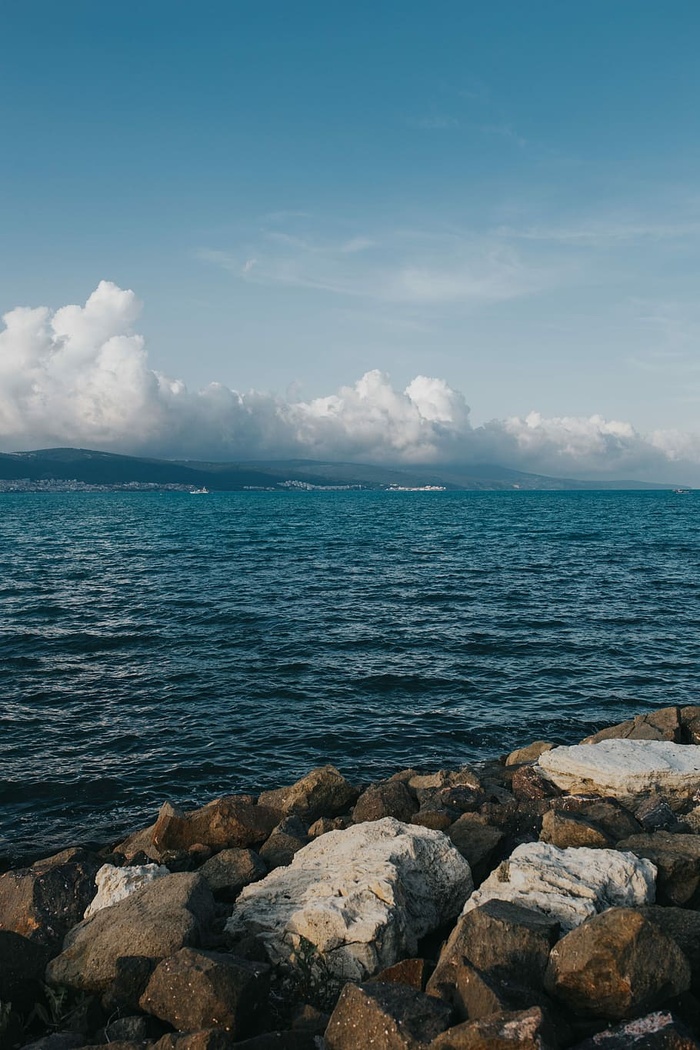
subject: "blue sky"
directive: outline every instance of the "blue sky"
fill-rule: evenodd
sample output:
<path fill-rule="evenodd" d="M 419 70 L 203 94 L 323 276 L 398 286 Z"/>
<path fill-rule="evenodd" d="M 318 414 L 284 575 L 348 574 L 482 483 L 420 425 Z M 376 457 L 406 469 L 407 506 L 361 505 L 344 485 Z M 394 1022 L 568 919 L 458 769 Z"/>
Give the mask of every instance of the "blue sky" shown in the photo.
<path fill-rule="evenodd" d="M 435 377 L 467 399 L 471 426 L 540 412 L 543 418 L 603 419 L 630 423 L 638 434 L 674 430 L 696 435 L 700 390 L 698 278 L 700 269 L 700 78 L 697 49 L 700 9 L 693 2 L 632 0 L 569 2 L 332 2 L 127 0 L 116 6 L 79 0 L 7 0 L 1 13 L 3 58 L 0 68 L 0 310 L 84 303 L 102 279 L 134 291 L 144 307 L 129 329 L 144 335 L 149 367 L 197 390 L 214 380 L 236 391 L 261 390 L 290 402 L 327 398 L 374 369 L 386 374 L 399 394 L 415 376 Z M 0 420 L 7 441 L 44 437 L 11 419 L 14 403 Z"/>

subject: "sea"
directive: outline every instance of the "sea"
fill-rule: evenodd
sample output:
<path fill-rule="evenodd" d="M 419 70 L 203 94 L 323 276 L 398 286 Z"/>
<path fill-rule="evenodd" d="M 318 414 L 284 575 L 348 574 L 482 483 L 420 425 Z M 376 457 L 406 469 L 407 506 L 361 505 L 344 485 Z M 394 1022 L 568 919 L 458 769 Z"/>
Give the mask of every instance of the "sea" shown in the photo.
<path fill-rule="evenodd" d="M 290 783 L 314 767 L 330 762 L 359 785 L 408 767 L 429 771 L 487 760 L 538 738 L 569 744 L 606 725 L 665 705 L 700 703 L 700 495 L 666 492 L 450 492 L 286 491 L 192 494 L 181 492 L 0 494 L 0 857 L 6 866 L 78 843 L 110 842 L 152 821 L 164 800 L 190 808 L 225 793 L 252 792 Z"/>

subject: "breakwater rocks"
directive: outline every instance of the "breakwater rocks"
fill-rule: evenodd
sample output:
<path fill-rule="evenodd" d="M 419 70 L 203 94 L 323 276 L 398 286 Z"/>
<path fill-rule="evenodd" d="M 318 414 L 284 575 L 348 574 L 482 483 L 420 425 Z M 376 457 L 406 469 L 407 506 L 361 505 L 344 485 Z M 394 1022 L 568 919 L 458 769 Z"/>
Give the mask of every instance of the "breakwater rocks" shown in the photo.
<path fill-rule="evenodd" d="M 188 813 L 164 803 L 153 825 L 98 853 L 77 847 L 0 877 L 0 1047 L 67 1050 L 108 1045 L 114 1050 L 559 1050 L 682 1050 L 700 1046 L 700 707 L 669 707 L 605 730 L 571 748 L 540 741 L 479 767 L 425 773 L 409 769 L 360 790 L 330 766 L 315 770 L 294 785 L 254 796 L 226 796 Z"/>

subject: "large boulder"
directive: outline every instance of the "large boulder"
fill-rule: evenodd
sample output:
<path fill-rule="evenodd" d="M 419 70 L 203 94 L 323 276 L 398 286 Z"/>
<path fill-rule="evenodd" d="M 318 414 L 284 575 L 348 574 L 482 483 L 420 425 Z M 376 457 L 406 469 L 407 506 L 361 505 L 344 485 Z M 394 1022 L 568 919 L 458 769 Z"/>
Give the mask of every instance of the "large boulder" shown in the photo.
<path fill-rule="evenodd" d="M 334 817 L 347 811 L 358 797 L 358 790 L 346 780 L 332 764 L 315 769 L 292 785 L 264 792 L 259 796 L 258 804 L 272 809 L 285 816 L 294 814 L 310 823 L 321 817 Z"/>
<path fill-rule="evenodd" d="M 97 893 L 85 911 L 84 918 L 88 918 L 103 908 L 111 906 L 152 881 L 170 874 L 168 868 L 155 864 L 151 864 L 140 866 L 117 867 L 110 864 L 105 864 L 97 872 L 95 878 Z"/>
<path fill-rule="evenodd" d="M 556 748 L 541 755 L 536 767 L 547 778 L 560 788 L 571 793 L 590 793 L 613 796 L 621 801 L 639 802 L 655 792 L 674 806 L 681 807 L 694 795 L 700 782 L 700 746 L 678 744 L 662 740 L 608 739 L 596 744 L 585 744 Z"/>
<path fill-rule="evenodd" d="M 88 992 L 103 993 L 117 977 L 119 960 L 125 957 L 160 959 L 168 956 L 185 946 L 196 946 L 214 916 L 214 904 L 212 894 L 206 882 L 195 874 L 179 873 L 158 879 L 108 908 L 103 909 L 71 930 L 66 938 L 63 951 L 46 968 L 48 982 Z"/>
<path fill-rule="evenodd" d="M 645 918 L 639 911 L 627 908 L 614 908 L 589 920 L 566 935 L 552 950 L 545 979 L 546 988 L 569 1009 L 582 1016 L 594 1016 L 614 1020 L 638 1016 L 687 990 L 690 985 L 690 966 L 685 956 L 676 943 L 659 927 Z"/>
<path fill-rule="evenodd" d="M 638 906 L 654 903 L 656 869 L 650 860 L 612 849 L 572 848 L 563 849 L 541 842 L 521 844 L 481 885 L 466 902 L 463 914 L 491 899 L 509 900 L 558 920 L 564 930 L 569 930 L 597 913 L 614 906 Z"/>
<path fill-rule="evenodd" d="M 329 832 L 297 852 L 288 868 L 278 868 L 261 881 L 242 890 L 226 929 L 232 934 L 258 933 L 273 961 L 295 965 L 301 952 L 307 957 L 309 946 L 326 972 L 338 978 L 362 981 L 402 958 L 416 953 L 418 939 L 457 914 L 473 886 L 469 866 L 443 833 L 389 819 L 357 825 L 346 830 Z"/>
<path fill-rule="evenodd" d="M 58 949 L 67 931 L 81 921 L 85 910 L 96 893 L 94 877 L 102 862 L 93 854 L 81 848 L 72 848 L 46 859 L 37 862 L 28 868 L 11 870 L 0 876 L 0 930 L 10 930 L 54 950 Z"/>
<path fill-rule="evenodd" d="M 651 860 L 658 869 L 657 895 L 660 903 L 665 904 L 691 906 L 695 904 L 700 896 L 700 837 L 692 834 L 671 833 L 666 831 L 658 831 L 654 833 L 634 835 L 618 843 L 618 848 Z"/>
<path fill-rule="evenodd" d="M 266 1006 L 269 984 L 269 967 L 240 959 L 228 954 L 183 948 L 171 957 L 163 960 L 156 968 L 140 1001 L 140 1008 L 184 1032 L 216 1027 L 227 1029 L 240 1039 L 250 1031 L 253 1020 Z"/>
<path fill-rule="evenodd" d="M 409 823 L 419 807 L 414 796 L 403 781 L 392 779 L 377 784 L 371 785 L 361 794 L 353 810 L 353 820 L 357 823 L 376 821 L 389 817 Z"/>
<path fill-rule="evenodd" d="M 12 931 L 4 930 L 0 932 L 0 1003 L 12 1003 L 15 1009 L 29 1010 L 39 996 L 45 968 L 49 958 L 49 949 Z"/>

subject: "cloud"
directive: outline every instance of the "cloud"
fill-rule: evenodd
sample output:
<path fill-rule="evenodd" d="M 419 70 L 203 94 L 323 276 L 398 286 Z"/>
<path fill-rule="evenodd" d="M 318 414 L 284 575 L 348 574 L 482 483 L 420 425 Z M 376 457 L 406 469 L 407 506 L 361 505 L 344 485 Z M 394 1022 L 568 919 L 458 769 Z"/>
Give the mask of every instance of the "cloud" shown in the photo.
<path fill-rule="evenodd" d="M 47 308 L 17 308 L 4 315 L 5 328 L 0 333 L 0 443 L 6 451 L 64 445 L 169 457 L 232 459 L 309 457 L 395 463 L 495 463 L 553 475 L 666 478 L 672 475 L 700 479 L 700 436 L 676 431 L 659 431 L 645 437 L 627 422 L 601 418 L 544 417 L 536 411 L 473 428 L 465 398 L 442 379 L 419 375 L 403 390 L 396 389 L 386 375 L 376 369 L 329 396 L 303 401 L 256 391 L 241 393 L 215 381 L 197 392 L 149 367 L 142 337 L 132 331 L 141 307 L 134 293 L 103 280 L 83 306 L 69 305 L 53 312 Z"/>

